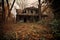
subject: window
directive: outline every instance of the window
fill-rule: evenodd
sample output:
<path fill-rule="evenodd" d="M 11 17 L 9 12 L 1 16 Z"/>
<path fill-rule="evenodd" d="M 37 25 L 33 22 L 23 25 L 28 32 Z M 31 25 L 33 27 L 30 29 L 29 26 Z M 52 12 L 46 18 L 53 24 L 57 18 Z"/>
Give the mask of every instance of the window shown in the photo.
<path fill-rule="evenodd" d="M 32 13 L 33 13 L 32 9 L 31 12 Z"/>
<path fill-rule="evenodd" d="M 26 10 L 23 12 L 26 13 Z"/>
<path fill-rule="evenodd" d="M 26 10 L 24 10 L 23 13 L 26 13 Z"/>

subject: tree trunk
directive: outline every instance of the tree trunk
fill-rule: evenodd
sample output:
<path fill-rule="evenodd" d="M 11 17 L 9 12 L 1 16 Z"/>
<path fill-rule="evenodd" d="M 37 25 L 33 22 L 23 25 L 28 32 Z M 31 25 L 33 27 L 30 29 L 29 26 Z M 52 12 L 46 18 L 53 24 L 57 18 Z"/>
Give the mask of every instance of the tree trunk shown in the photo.
<path fill-rule="evenodd" d="M 14 5 L 15 1 L 15 0 L 13 2 L 11 8 L 9 8 L 9 2 L 10 1 L 6 0 L 8 9 L 8 17 L 10 17 L 11 11 Z"/>
<path fill-rule="evenodd" d="M 2 19 L 4 23 L 5 21 L 5 13 L 4 4 L 4 0 L 2 0 Z"/>
<path fill-rule="evenodd" d="M 39 20 L 41 20 L 41 5 L 40 1 L 42 0 L 38 0 L 39 6 L 38 4 L 39 16 Z"/>

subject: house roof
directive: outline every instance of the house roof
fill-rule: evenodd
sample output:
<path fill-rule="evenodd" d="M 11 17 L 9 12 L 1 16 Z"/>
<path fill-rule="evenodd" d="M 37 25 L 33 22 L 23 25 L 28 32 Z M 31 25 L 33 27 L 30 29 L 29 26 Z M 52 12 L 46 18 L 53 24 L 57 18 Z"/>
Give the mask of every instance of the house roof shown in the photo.
<path fill-rule="evenodd" d="M 38 10 L 38 8 L 34 7 L 28 7 L 23 10 Z"/>

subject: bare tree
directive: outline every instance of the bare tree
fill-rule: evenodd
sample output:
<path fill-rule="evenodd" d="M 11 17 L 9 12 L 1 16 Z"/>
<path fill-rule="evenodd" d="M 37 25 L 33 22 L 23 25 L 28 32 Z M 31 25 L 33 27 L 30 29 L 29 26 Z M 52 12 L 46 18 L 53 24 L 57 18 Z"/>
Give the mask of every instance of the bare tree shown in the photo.
<path fill-rule="evenodd" d="M 41 19 L 41 2 L 40 4 L 41 0 L 38 0 L 39 6 L 38 4 L 39 15 L 39 19 Z"/>
<path fill-rule="evenodd" d="M 2 0 L 2 17 L 3 23 L 5 20 L 5 13 L 4 4 L 4 0 Z"/>
<path fill-rule="evenodd" d="M 13 2 L 11 8 L 9 8 L 9 2 L 10 1 L 6 0 L 8 8 L 8 16 L 9 18 L 10 14 L 15 2 L 15 0 Z"/>

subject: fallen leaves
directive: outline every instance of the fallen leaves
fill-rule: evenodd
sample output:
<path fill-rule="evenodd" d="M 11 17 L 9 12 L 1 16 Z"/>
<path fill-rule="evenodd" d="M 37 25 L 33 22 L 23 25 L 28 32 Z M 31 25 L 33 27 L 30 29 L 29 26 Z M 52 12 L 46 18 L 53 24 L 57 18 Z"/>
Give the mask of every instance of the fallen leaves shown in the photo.
<path fill-rule="evenodd" d="M 10 24 L 10 25 L 5 25 L 4 30 L 6 30 L 6 28 L 9 30 L 5 31 L 6 33 L 8 33 L 11 37 L 13 34 L 12 34 L 14 32 L 15 36 L 14 37 L 16 37 L 17 39 L 21 39 L 21 40 L 40 40 L 42 36 L 49 39 L 49 38 L 51 39 L 51 38 L 53 38 L 52 34 L 49 34 L 49 32 L 50 31 L 49 28 L 42 25 L 36 24 L 35 23 L 22 23 L 20 24 L 18 23 L 18 24 Z M 14 30 L 12 31 L 12 30 Z M 10 34 L 11 33 L 11 35 Z M 12 28 L 12 29 L 11 28 Z M 10 29 L 11 29 L 11 30 Z"/>

